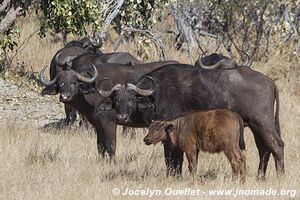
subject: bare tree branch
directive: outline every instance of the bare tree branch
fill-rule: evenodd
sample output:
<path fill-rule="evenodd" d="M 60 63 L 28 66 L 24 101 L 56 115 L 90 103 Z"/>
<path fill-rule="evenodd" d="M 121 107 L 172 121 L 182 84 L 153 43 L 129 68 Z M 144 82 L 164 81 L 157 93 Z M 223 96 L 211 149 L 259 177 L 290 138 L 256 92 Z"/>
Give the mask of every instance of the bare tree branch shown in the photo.
<path fill-rule="evenodd" d="M 200 35 L 209 37 L 214 39 L 218 39 L 218 35 L 213 34 L 205 32 L 206 31 L 200 31 L 199 34 Z"/>
<path fill-rule="evenodd" d="M 134 32 L 140 34 L 144 35 L 150 39 L 154 44 L 158 53 L 160 58 L 159 59 L 160 61 L 165 60 L 166 60 L 166 54 L 165 47 L 159 34 L 157 33 L 152 32 L 148 30 L 143 30 L 132 28 L 124 28 L 122 31 L 118 40 L 115 44 L 113 52 L 115 52 L 118 48 L 120 45 L 121 41 L 122 41 L 125 34 L 128 33 Z"/>
<path fill-rule="evenodd" d="M 102 15 L 103 18 L 107 16 L 109 15 L 106 13 L 111 12 L 112 9 L 113 11 L 113 6 L 114 8 L 117 4 L 118 3 L 113 1 L 115 0 L 110 0 L 105 3 L 107 7 L 108 8 L 104 9 L 104 11 Z"/>
<path fill-rule="evenodd" d="M 99 37 L 101 38 L 102 42 L 106 36 L 106 34 L 107 30 L 111 23 L 118 13 L 124 2 L 124 0 L 117 0 L 117 3 L 116 4 L 110 13 L 109 13 L 104 22 L 103 30 L 99 33 Z"/>
<path fill-rule="evenodd" d="M 260 46 L 260 42 L 262 38 L 263 34 L 265 20 L 264 22 L 264 13 L 266 12 L 268 4 L 270 3 L 266 2 L 265 2 L 264 6 L 261 2 L 260 9 L 260 15 L 258 15 L 258 17 L 256 29 L 256 38 L 254 42 L 254 46 L 251 57 L 255 57 L 254 56 L 259 50 Z"/>
<path fill-rule="evenodd" d="M 292 21 L 290 17 L 290 15 L 287 9 L 286 9 L 284 13 L 284 17 L 285 19 L 290 25 L 292 29 L 294 34 L 295 34 L 295 37 L 298 37 L 298 31 L 296 27 Z"/>
<path fill-rule="evenodd" d="M 35 30 L 32 33 L 26 37 L 22 43 L 18 45 L 18 47 L 15 51 L 14 55 L 10 57 L 7 61 L 7 66 L 10 66 L 12 63 L 14 59 L 18 54 L 20 52 L 28 45 L 32 37 L 33 37 L 38 33 L 39 29 L 39 28 Z"/>
<path fill-rule="evenodd" d="M 0 13 L 4 11 L 5 9 L 5 7 L 6 9 L 11 0 L 4 0 L 0 6 Z"/>
<path fill-rule="evenodd" d="M 20 7 L 15 8 L 17 9 L 12 8 L 9 10 L 5 17 L 1 20 L 0 25 L 0 33 L 4 33 L 5 31 L 9 29 L 9 28 L 13 23 L 15 20 L 17 16 L 21 15 L 21 12 L 22 8 Z"/>
<path fill-rule="evenodd" d="M 174 17 L 176 23 L 176 27 L 179 32 L 179 33 L 185 42 L 186 42 L 193 47 L 197 46 L 197 41 L 194 36 L 192 28 L 186 21 L 175 4 L 172 4 L 171 6 L 171 10 Z"/>

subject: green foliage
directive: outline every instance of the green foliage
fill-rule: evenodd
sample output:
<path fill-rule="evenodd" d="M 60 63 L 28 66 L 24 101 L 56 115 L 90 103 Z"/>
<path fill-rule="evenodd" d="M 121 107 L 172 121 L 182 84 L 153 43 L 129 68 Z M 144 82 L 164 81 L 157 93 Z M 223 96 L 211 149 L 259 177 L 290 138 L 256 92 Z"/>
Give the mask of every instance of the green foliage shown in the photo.
<path fill-rule="evenodd" d="M 165 8 L 164 5 L 169 1 L 167 0 L 125 0 L 125 1 L 121 9 L 121 15 L 120 19 L 122 24 L 123 24 L 127 27 L 142 29 L 150 29 L 155 22 L 159 19 L 163 9 Z"/>
<path fill-rule="evenodd" d="M 17 46 L 17 41 L 16 43 L 15 38 L 18 38 L 19 36 L 20 35 L 18 30 L 17 29 L 14 29 L 10 30 L 9 34 L 3 35 L 1 35 L 0 42 L 0 46 L 2 51 L 8 50 L 9 48 L 9 50 L 13 50 L 14 47 Z"/>
<path fill-rule="evenodd" d="M 20 36 L 19 31 L 15 28 L 13 29 L 12 29 L 7 33 L 4 35 L 5 34 L 0 34 L 0 70 L 1 72 L 4 68 L 4 65 L 7 64 L 7 53 L 8 51 L 12 51 L 14 48 L 14 47 L 18 46 L 16 39 Z"/>
<path fill-rule="evenodd" d="M 100 1 L 88 0 L 41 0 L 39 7 L 44 15 L 41 19 L 41 23 L 40 32 L 41 36 L 44 36 L 48 29 L 52 29 L 56 33 L 60 33 L 67 34 L 71 33 L 77 35 L 83 35 L 87 34 L 86 25 L 88 24 L 92 24 L 93 30 L 98 31 L 101 27 L 102 18 L 100 14 L 101 12 L 102 4 Z"/>
<path fill-rule="evenodd" d="M 0 45 L 1 49 L 0 51 L 0 55 L 2 55 L 8 50 L 13 50 L 14 47 L 17 46 L 17 42 L 14 40 L 19 37 L 19 31 L 17 29 L 13 29 L 9 31 L 11 32 L 10 33 L 5 35 L 1 35 L 0 40 Z"/>

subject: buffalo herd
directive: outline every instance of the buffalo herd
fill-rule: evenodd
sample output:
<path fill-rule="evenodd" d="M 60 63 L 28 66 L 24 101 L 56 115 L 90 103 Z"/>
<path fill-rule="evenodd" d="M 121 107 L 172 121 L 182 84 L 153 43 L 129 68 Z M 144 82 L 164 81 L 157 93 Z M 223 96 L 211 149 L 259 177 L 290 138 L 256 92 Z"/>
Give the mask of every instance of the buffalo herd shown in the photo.
<path fill-rule="evenodd" d="M 184 152 L 188 158 L 190 172 L 195 173 L 199 149 L 213 153 L 223 151 L 230 161 L 234 176 L 240 174 L 243 182 L 245 175 L 245 158 L 242 151 L 245 149 L 243 127 L 249 127 L 253 134 L 259 155 L 258 178 L 264 180 L 270 155 L 274 156 L 276 171 L 278 175 L 284 174 L 284 144 L 281 138 L 279 119 L 279 101 L 278 88 L 274 81 L 261 73 L 250 68 L 252 61 L 249 55 L 245 53 L 248 58 L 247 64 L 237 64 L 234 59 L 216 53 L 206 56 L 200 56 L 194 65 L 182 64 L 176 61 L 162 61 L 147 63 L 142 63 L 128 52 L 103 53 L 99 49 L 103 43 L 89 37 L 85 37 L 78 41 L 72 41 L 57 51 L 50 64 L 50 80 L 46 80 L 44 67 L 40 73 L 40 81 L 45 87 L 42 91 L 42 95 L 54 95 L 59 94 L 59 100 L 65 104 L 66 117 L 65 124 L 72 124 L 76 119 L 77 112 L 93 125 L 97 135 L 97 146 L 98 152 L 102 157 L 107 153 L 110 158 L 114 158 L 116 147 L 116 129 L 117 125 L 149 128 L 149 133 L 144 139 L 145 144 L 150 144 L 162 141 L 167 169 L 167 174 L 177 175 L 181 173 Z"/>

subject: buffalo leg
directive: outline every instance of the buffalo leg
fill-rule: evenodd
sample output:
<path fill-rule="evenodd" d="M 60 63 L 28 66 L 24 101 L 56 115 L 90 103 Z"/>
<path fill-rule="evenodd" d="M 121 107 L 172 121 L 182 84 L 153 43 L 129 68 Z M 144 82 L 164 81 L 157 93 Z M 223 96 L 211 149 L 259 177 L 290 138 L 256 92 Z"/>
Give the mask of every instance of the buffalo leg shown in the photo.
<path fill-rule="evenodd" d="M 129 127 L 125 126 L 123 126 L 122 129 L 122 136 L 126 137 L 129 132 Z"/>
<path fill-rule="evenodd" d="M 254 134 L 256 144 L 259 152 L 260 158 L 260 162 L 258 172 L 258 178 L 260 179 L 264 179 L 270 155 L 271 152 L 274 158 L 277 174 L 279 175 L 284 173 L 284 144 L 276 130 L 275 126 L 269 125 L 269 127 L 267 123 L 264 123 L 264 125 L 257 126 L 253 125 L 249 125 L 251 129 Z"/>
<path fill-rule="evenodd" d="M 76 120 L 76 110 L 72 107 L 68 105 L 65 104 L 64 106 L 66 115 L 65 123 L 66 125 L 73 124 Z"/>
<path fill-rule="evenodd" d="M 271 152 L 266 145 L 259 136 L 254 136 L 255 142 L 258 149 L 259 156 L 260 160 L 257 175 L 257 179 L 259 180 L 263 180 L 265 179 L 265 175 L 266 173 L 267 167 Z"/>
<path fill-rule="evenodd" d="M 191 149 L 185 152 L 186 154 L 187 160 L 188 158 L 188 164 L 189 162 L 188 167 L 190 172 L 193 176 L 196 175 L 197 170 L 198 154 L 200 152 L 195 149 Z M 191 146 L 193 146 L 192 144 Z"/>
<path fill-rule="evenodd" d="M 97 139 L 97 148 L 99 156 L 103 157 L 104 158 L 106 150 L 105 147 L 105 138 L 104 133 L 102 129 L 103 128 L 98 126 L 96 127 Z"/>
<path fill-rule="evenodd" d="M 81 128 L 82 127 L 86 127 L 84 128 L 89 129 L 89 124 L 88 120 L 85 115 L 81 114 L 79 114 L 81 119 L 80 120 L 79 124 Z"/>
<path fill-rule="evenodd" d="M 102 128 L 100 130 L 103 132 L 99 135 L 103 135 L 104 146 L 105 152 L 106 150 L 109 156 L 111 160 L 112 159 L 113 159 L 115 155 L 116 145 L 116 130 L 115 115 L 112 113 L 104 113 L 102 114 L 97 116 L 98 119 L 96 125 Z"/>
<path fill-rule="evenodd" d="M 265 137 L 265 141 L 269 141 L 267 144 L 271 150 L 271 152 L 273 156 L 275 161 L 275 166 L 278 177 L 284 174 L 284 143 L 274 127 L 274 128 L 272 131 L 266 132 L 269 133 Z M 275 133 L 274 135 L 272 134 L 271 133 Z"/>
<path fill-rule="evenodd" d="M 123 126 L 122 132 L 122 136 L 126 137 L 129 133 L 130 137 L 130 139 L 135 139 L 136 137 L 136 133 L 135 129 L 132 128 L 127 126 Z"/>
<path fill-rule="evenodd" d="M 239 162 L 236 154 L 234 153 L 236 152 L 228 151 L 230 152 L 225 152 L 226 155 L 231 165 L 232 169 L 232 180 L 236 180 L 239 174 L 240 170 L 241 167 L 243 167 L 239 165 Z"/>
<path fill-rule="evenodd" d="M 181 175 L 182 171 L 183 156 L 183 152 L 181 149 L 172 147 L 171 148 L 170 144 L 164 144 L 164 149 L 165 161 L 167 169 L 167 176 L 172 176 Z"/>
<path fill-rule="evenodd" d="M 110 159 L 112 159 L 115 157 L 116 141 L 116 135 L 115 131 L 113 132 L 109 132 L 108 128 L 104 127 L 106 128 L 101 128 L 101 130 L 97 131 L 97 146 L 99 155 L 103 157 L 105 156 L 105 152 L 107 152 L 109 156 Z M 110 129 L 113 127 L 109 127 Z"/>
<path fill-rule="evenodd" d="M 107 122 L 103 129 L 104 129 L 105 133 L 105 147 L 108 154 L 111 160 L 112 159 L 115 157 L 116 143 L 116 123 L 113 121 L 109 122 Z"/>
<path fill-rule="evenodd" d="M 245 175 L 246 167 L 245 158 L 238 144 L 235 146 L 227 147 L 225 152 L 224 150 L 224 152 L 229 161 L 231 165 L 232 171 L 232 180 L 236 180 L 239 175 L 240 177 L 240 182 L 243 183 L 245 182 Z"/>

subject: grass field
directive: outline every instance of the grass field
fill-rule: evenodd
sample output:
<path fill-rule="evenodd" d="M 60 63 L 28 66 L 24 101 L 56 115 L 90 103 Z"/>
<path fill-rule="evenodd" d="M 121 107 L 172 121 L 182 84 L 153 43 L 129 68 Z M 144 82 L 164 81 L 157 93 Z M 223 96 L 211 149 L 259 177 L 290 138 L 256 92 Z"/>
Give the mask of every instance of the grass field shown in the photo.
<path fill-rule="evenodd" d="M 156 194 L 150 199 L 234 199 L 236 191 L 247 194 L 238 196 L 241 199 L 300 199 L 300 167 L 300 140 L 300 64 L 296 61 L 287 61 L 283 59 L 278 59 L 279 55 L 275 54 L 267 63 L 253 63 L 254 68 L 276 80 L 280 94 L 280 119 L 282 131 L 282 137 L 285 143 L 285 161 L 286 173 L 285 178 L 277 179 L 275 171 L 273 157 L 269 162 L 266 181 L 257 181 L 255 176 L 258 166 L 258 155 L 251 131 L 247 128 L 245 134 L 246 146 L 247 180 L 244 185 L 231 181 L 231 170 L 228 162 L 223 154 L 210 154 L 200 153 L 197 176 L 193 178 L 189 175 L 186 160 L 184 164 L 183 179 L 166 178 L 162 144 L 151 146 L 144 145 L 142 140 L 146 133 L 144 129 L 137 129 L 136 138 L 122 135 L 119 127 L 117 142 L 116 161 L 111 161 L 97 158 L 96 137 L 92 130 L 87 130 L 75 127 L 67 130 L 43 130 L 29 119 L 14 119 L 9 116 L 2 116 L 7 118 L 0 126 L 0 199 L 6 200 L 15 199 L 62 199 L 66 200 L 81 199 L 148 199 L 151 193 L 147 189 L 156 190 Z M 41 66 L 48 65 L 53 55 L 62 44 L 54 42 L 52 36 L 42 40 L 35 35 L 21 51 L 13 62 L 17 68 L 19 63 L 24 62 L 25 70 L 36 72 L 40 70 Z M 21 19 L 20 23 L 21 35 L 22 41 L 38 27 L 33 19 Z M 113 192 L 126 192 L 126 188 L 134 190 L 144 189 L 145 195 L 113 195 Z M 170 48 L 169 54 L 172 59 L 179 59 L 183 62 L 187 60 L 187 56 Z M 200 196 L 196 196 L 186 193 L 180 196 L 177 189 L 185 189 L 187 188 L 201 190 Z M 208 193 L 218 189 L 232 191 L 231 195 L 212 195 Z M 249 195 L 250 190 L 265 190 L 267 195 Z M 268 195 L 271 190 L 279 191 L 283 195 Z M 29 110 L 36 109 L 33 104 L 29 103 L 25 105 Z M 44 98 L 53 101 L 53 106 L 57 104 L 58 99 Z M 107 52 L 111 49 L 107 45 L 103 50 Z M 28 91 L 32 90 L 24 86 L 21 90 Z M 63 108 L 59 107 L 57 113 L 61 113 Z M 41 119 L 34 119 L 48 122 L 42 116 Z"/>

